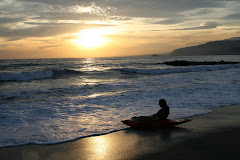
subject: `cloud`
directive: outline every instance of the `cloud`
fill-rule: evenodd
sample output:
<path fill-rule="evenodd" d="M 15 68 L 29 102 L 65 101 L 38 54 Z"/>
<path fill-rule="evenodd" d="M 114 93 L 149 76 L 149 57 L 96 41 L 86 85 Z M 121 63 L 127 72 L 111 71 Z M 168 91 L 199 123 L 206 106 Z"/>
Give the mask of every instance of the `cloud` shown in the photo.
<path fill-rule="evenodd" d="M 224 17 L 222 18 L 224 19 L 228 19 L 239 20 L 240 18 L 240 13 L 235 13 L 233 14 L 228 15 Z"/>
<path fill-rule="evenodd" d="M 34 18 L 35 19 L 52 20 L 96 20 L 105 18 L 103 16 L 89 13 L 84 13 L 68 12 L 43 12 L 45 13 L 40 13 L 38 17 Z"/>
<path fill-rule="evenodd" d="M 216 7 L 212 8 L 198 8 L 191 10 L 192 9 L 184 11 L 182 14 L 189 17 L 196 17 L 210 15 L 208 14 L 214 13 L 214 12 L 216 8 Z M 218 6 L 217 8 L 219 8 Z"/>
<path fill-rule="evenodd" d="M 19 22 L 25 20 L 22 18 L 18 18 L 4 17 L 0 17 L 0 24 L 6 24 Z"/>
<path fill-rule="evenodd" d="M 35 25 L 46 25 L 50 26 L 55 25 L 55 26 L 59 25 L 57 26 L 64 25 L 77 25 L 81 23 L 52 23 L 54 22 L 50 23 L 52 22 L 46 23 L 41 22 L 43 23 L 40 22 L 24 22 L 24 24 Z"/>
<path fill-rule="evenodd" d="M 28 24 L 36 25 L 38 25 L 30 28 L 18 29 L 10 29 L 6 27 L 0 27 L 1 31 L 0 33 L 0 37 L 3 37 L 11 39 L 18 39 L 30 37 L 47 37 L 61 35 L 66 34 L 70 34 L 78 32 L 83 29 L 89 28 L 104 27 L 108 26 L 110 25 L 96 24 L 71 23 L 65 23 L 67 24 L 61 23 L 62 24 L 54 23 L 56 24 L 52 23 L 30 23 Z"/>
<path fill-rule="evenodd" d="M 128 17 L 119 16 L 103 14 L 85 13 L 67 12 L 43 12 L 45 13 L 40 13 L 38 17 L 32 18 L 34 20 L 69 20 L 86 21 L 103 20 L 129 20 L 132 18 Z"/>
<path fill-rule="evenodd" d="M 46 45 L 44 46 L 40 46 L 39 49 L 43 49 L 52 48 L 61 47 L 61 45 Z"/>
<path fill-rule="evenodd" d="M 163 1 L 155 0 L 104 0 L 51 0 L 19 0 L 17 1 L 24 2 L 28 2 L 35 3 L 52 5 L 54 7 L 59 6 L 63 7 L 74 6 L 80 5 L 78 6 L 89 6 L 94 5 L 104 9 L 111 8 L 112 8 L 116 9 L 116 13 L 118 16 L 131 17 L 167 17 L 176 15 L 177 13 L 189 10 L 200 8 L 212 8 L 217 7 L 219 6 L 219 2 L 214 0 L 203 0 L 199 1 L 185 0 L 178 1 L 174 0 Z M 109 13 L 113 15 L 113 12 Z"/>
<path fill-rule="evenodd" d="M 179 1 L 173 0 L 164 1 L 154 0 L 147 0 L 149 1 L 143 0 L 125 0 L 121 1 L 111 1 L 111 3 L 107 3 L 112 7 L 115 7 L 120 15 L 132 17 L 141 17 L 148 18 L 155 17 L 162 18 L 175 16 L 179 13 L 184 11 L 189 10 L 200 8 L 209 8 L 216 7 L 220 4 L 219 3 L 215 1 L 210 1 L 204 0 L 200 1 L 184 0 Z"/>
<path fill-rule="evenodd" d="M 33 3 L 36 3 L 36 5 L 45 6 L 45 9 L 36 10 L 33 15 L 37 15 L 32 19 L 39 20 L 79 20 L 83 21 L 104 20 L 130 20 L 131 18 L 132 17 L 122 16 L 118 14 L 117 15 L 116 8 L 109 6 L 106 0 L 91 1 L 87 0 L 82 0 L 78 1 L 74 0 L 67 1 L 59 0 L 49 1 L 41 0 L 43 1 L 31 0 L 19 0 L 23 3 L 29 3 L 33 5 Z"/>
<path fill-rule="evenodd" d="M 134 18 L 165 18 L 167 20 L 155 22 L 161 24 L 173 24 L 182 23 L 183 19 L 180 20 L 175 17 L 186 11 L 198 9 L 202 9 L 198 14 L 204 14 L 207 12 L 211 12 L 211 8 L 215 8 L 221 5 L 219 1 L 215 0 L 200 0 L 202 1 L 184 0 L 179 1 L 173 0 L 164 1 L 156 0 L 93 0 L 37 0 L 16 0 L 20 3 L 24 3 L 20 6 L 27 6 L 26 10 L 29 12 L 33 12 L 31 16 L 35 15 L 36 19 L 49 20 L 113 20 L 128 20 Z M 79 7 L 91 9 L 93 11 L 84 11 L 84 13 L 78 13 L 73 10 L 74 7 Z M 34 7 L 34 11 L 30 9 Z M 209 8 L 205 11 L 204 8 Z M 30 15 L 28 12 L 28 17 Z"/>
<path fill-rule="evenodd" d="M 216 27 L 221 25 L 215 22 L 207 22 L 205 23 L 201 26 L 193 27 L 186 28 L 176 29 L 170 29 L 173 30 L 196 30 L 209 29 L 218 28 Z"/>
<path fill-rule="evenodd" d="M 222 1 L 212 0 L 178 0 L 180 1 L 172 0 L 164 1 L 166 0 L 120 0 L 13 0 L 9 1 L 3 1 L 3 5 L 0 4 L 1 13 L 0 20 L 0 24 L 4 24 L 1 28 L 0 36 L 14 39 L 21 37 L 40 37 L 53 36 L 70 33 L 77 32 L 88 27 L 99 27 L 110 26 L 108 25 L 102 25 L 92 24 L 92 26 L 80 22 L 108 20 L 126 21 L 132 19 L 137 19 L 145 24 L 152 20 L 152 24 L 173 25 L 187 21 L 191 21 L 191 24 L 195 23 L 199 24 L 200 19 L 194 19 L 196 16 L 205 14 L 206 15 L 212 12 L 212 9 L 225 7 Z M 207 22 L 208 21 L 214 21 L 214 17 L 210 19 L 206 17 L 200 20 L 206 23 L 201 26 L 191 27 L 184 27 L 181 29 L 174 29 L 177 30 L 195 30 L 215 28 L 220 25 L 216 22 Z M 236 13 L 231 15 L 225 16 L 225 18 L 231 18 L 237 20 L 240 14 Z M 134 20 L 128 23 L 129 27 L 133 21 L 136 26 L 137 25 Z M 153 28 L 153 30 L 157 30 L 162 28 Z M 72 21 L 79 22 L 77 23 L 72 23 Z M 158 21 L 158 20 L 164 18 L 164 20 Z M 23 18 L 17 18 L 19 17 L 25 17 Z M 21 26 L 21 28 L 17 27 Z"/>
<path fill-rule="evenodd" d="M 187 20 L 186 19 L 182 17 L 173 17 L 175 18 L 170 18 L 163 20 L 155 22 L 152 23 L 154 24 L 158 24 L 167 25 L 178 24 L 183 22 Z"/>
<path fill-rule="evenodd" d="M 41 4 L 56 5 L 68 6 L 75 5 L 88 5 L 95 2 L 96 1 L 104 2 L 106 1 L 104 0 L 97 0 L 93 1 L 95 0 L 17 0 L 20 2 L 26 2 L 39 3 Z"/>

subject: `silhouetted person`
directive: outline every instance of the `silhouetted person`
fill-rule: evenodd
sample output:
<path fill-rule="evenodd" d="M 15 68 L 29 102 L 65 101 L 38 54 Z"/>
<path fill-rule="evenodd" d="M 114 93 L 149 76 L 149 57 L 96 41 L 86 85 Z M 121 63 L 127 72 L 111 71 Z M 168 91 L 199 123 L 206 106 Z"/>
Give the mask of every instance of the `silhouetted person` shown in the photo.
<path fill-rule="evenodd" d="M 134 117 L 132 119 L 133 121 L 150 120 L 163 120 L 167 119 L 167 118 L 169 114 L 169 106 L 168 108 L 167 103 L 164 99 L 160 99 L 159 102 L 159 104 L 161 108 L 157 113 L 150 116 L 146 116 Z"/>

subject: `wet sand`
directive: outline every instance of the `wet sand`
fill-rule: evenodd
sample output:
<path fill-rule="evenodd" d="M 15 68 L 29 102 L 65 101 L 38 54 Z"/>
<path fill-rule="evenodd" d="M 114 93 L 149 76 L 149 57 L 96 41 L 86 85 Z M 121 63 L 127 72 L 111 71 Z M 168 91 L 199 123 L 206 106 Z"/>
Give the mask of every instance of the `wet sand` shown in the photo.
<path fill-rule="evenodd" d="M 0 159 L 3 160 L 38 160 L 80 160 L 85 159 L 87 160 L 108 159 L 112 160 L 117 159 L 121 160 L 128 159 L 167 159 L 174 160 L 178 159 L 211 160 L 215 159 L 220 160 L 226 159 L 230 160 L 238 160 L 240 156 L 238 152 L 238 148 L 240 131 L 240 105 L 234 105 L 230 106 L 216 108 L 210 113 L 193 117 L 190 117 L 192 121 L 178 126 L 178 127 L 158 129 L 134 129 L 128 128 L 124 130 L 103 135 L 85 138 L 69 142 L 51 145 L 26 145 L 15 147 L 0 148 Z"/>

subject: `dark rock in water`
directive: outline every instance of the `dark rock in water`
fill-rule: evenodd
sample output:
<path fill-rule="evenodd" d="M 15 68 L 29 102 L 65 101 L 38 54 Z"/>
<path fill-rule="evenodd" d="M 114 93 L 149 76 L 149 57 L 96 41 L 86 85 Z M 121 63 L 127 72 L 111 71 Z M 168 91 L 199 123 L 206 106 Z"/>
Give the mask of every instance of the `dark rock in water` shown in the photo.
<path fill-rule="evenodd" d="M 0 116 L 1 119 L 6 118 L 8 117 L 6 116 Z"/>
<path fill-rule="evenodd" d="M 199 62 L 189 61 L 181 60 L 179 61 L 178 60 L 174 61 L 164 62 L 163 64 L 175 66 L 185 66 L 200 65 L 213 65 L 228 64 L 235 64 L 240 63 L 240 62 L 226 62 L 226 61 L 212 62 L 208 61 L 210 62 L 205 61 L 203 62 Z"/>
<path fill-rule="evenodd" d="M 9 96 L 11 97 L 6 97 L 5 100 L 12 101 L 17 100 L 22 98 L 18 96 Z"/>

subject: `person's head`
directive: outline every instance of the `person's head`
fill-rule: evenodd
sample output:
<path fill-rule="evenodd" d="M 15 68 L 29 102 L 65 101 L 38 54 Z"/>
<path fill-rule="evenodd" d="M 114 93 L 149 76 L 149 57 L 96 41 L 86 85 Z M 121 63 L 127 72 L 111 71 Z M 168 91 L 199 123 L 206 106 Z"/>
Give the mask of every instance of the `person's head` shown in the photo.
<path fill-rule="evenodd" d="M 167 103 L 166 100 L 162 99 L 160 99 L 159 102 L 160 107 L 167 107 Z"/>

